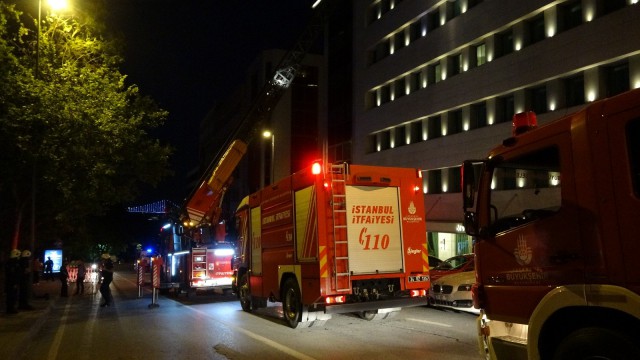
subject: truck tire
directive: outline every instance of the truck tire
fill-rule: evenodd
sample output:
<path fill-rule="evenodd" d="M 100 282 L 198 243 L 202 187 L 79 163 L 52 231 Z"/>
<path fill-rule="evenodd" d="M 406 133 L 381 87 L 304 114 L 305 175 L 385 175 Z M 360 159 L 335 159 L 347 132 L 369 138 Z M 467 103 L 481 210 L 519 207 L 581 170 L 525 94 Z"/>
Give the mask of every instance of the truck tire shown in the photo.
<path fill-rule="evenodd" d="M 567 336 L 560 344 L 557 348 L 553 356 L 553 360 L 594 359 L 640 359 L 640 347 L 625 332 L 605 328 L 593 327 L 576 330 Z"/>
<path fill-rule="evenodd" d="M 371 321 L 375 319 L 380 319 L 380 317 L 377 311 L 375 310 L 371 310 L 373 311 L 362 311 L 357 313 L 357 314 L 360 318 L 364 320 Z"/>
<path fill-rule="evenodd" d="M 301 294 L 297 281 L 293 278 L 289 278 L 284 282 L 283 287 L 284 291 L 282 304 L 283 308 L 283 316 L 288 326 L 295 329 L 300 323 L 302 311 Z"/>
<path fill-rule="evenodd" d="M 253 309 L 252 299 L 250 290 L 249 286 L 248 275 L 244 274 L 240 279 L 238 295 L 242 309 L 246 312 L 251 312 Z"/>

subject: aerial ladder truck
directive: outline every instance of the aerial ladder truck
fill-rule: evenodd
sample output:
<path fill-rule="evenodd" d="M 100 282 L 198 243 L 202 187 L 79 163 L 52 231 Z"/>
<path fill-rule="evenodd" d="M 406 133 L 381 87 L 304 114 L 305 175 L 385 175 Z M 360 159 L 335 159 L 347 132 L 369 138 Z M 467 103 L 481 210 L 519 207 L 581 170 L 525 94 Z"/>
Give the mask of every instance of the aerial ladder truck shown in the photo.
<path fill-rule="evenodd" d="M 160 288 L 182 291 L 203 290 L 225 291 L 231 287 L 233 276 L 231 265 L 234 254 L 233 244 L 225 241 L 225 225 L 222 219 L 222 204 L 226 193 L 233 180 L 233 174 L 246 153 L 249 145 L 259 131 L 267 123 L 271 113 L 300 71 L 303 59 L 323 30 L 329 8 L 338 1 L 319 1 L 314 4 L 311 20 L 293 48 L 286 53 L 271 78 L 264 86 L 229 137 L 229 141 L 220 148 L 225 150 L 221 155 L 216 156 L 203 175 L 198 186 L 187 198 L 183 206 L 183 210 L 179 217 L 163 228 L 161 235 L 160 255 L 164 258 L 164 266 Z"/>

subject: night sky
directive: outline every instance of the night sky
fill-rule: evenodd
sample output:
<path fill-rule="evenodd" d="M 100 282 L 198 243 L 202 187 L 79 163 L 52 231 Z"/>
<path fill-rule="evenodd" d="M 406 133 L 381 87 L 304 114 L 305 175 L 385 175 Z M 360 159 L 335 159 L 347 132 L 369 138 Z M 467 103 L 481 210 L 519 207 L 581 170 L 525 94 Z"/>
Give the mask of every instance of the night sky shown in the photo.
<path fill-rule="evenodd" d="M 113 0 L 106 3 L 110 6 L 108 26 L 110 31 L 122 35 L 125 41 L 123 73 L 127 75 L 130 82 L 138 85 L 142 93 L 150 96 L 170 113 L 168 123 L 155 134 L 177 149 L 172 164 L 175 175 L 163 183 L 159 189 L 146 191 L 140 202 L 168 199 L 180 203 L 185 195 L 187 172 L 197 166 L 198 124 L 217 101 L 221 101 L 241 83 L 249 65 L 262 50 L 273 48 L 290 49 L 303 31 L 311 13 L 312 0 Z"/>

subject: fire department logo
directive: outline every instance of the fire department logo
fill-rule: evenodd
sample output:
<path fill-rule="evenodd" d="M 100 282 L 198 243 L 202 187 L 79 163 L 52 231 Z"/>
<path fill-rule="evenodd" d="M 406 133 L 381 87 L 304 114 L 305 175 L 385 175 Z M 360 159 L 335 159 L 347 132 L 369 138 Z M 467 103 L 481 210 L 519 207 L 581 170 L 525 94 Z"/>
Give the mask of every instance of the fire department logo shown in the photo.
<path fill-rule="evenodd" d="M 514 251 L 514 255 L 517 263 L 523 266 L 530 264 L 532 257 L 532 249 L 528 245 L 525 237 L 521 235 L 518 238 L 517 242 L 517 246 Z"/>
<path fill-rule="evenodd" d="M 415 205 L 413 201 L 411 201 L 409 205 L 408 210 L 409 214 L 414 215 L 416 213 L 416 209 Z"/>

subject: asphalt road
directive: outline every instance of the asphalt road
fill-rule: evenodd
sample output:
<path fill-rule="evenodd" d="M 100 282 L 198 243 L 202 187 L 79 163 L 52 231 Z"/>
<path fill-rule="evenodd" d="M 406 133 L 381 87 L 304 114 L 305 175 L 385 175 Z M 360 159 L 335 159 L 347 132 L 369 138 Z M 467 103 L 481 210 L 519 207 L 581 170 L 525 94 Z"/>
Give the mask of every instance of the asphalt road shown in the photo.
<path fill-rule="evenodd" d="M 100 295 L 95 293 L 56 299 L 42 324 L 18 357 L 24 359 L 232 359 L 236 360 L 261 359 L 439 359 L 481 359 L 476 346 L 474 315 L 422 307 L 404 309 L 391 319 L 379 321 L 367 321 L 351 315 L 336 315 L 319 328 L 291 329 L 283 323 L 280 303 L 270 303 L 269 307 L 250 313 L 244 312 L 233 295 L 208 294 L 198 296 L 158 297 L 157 306 L 150 306 L 152 301 L 150 289 L 145 288 L 140 298 L 134 271 L 117 271 L 112 286 L 115 302 L 111 307 L 99 307 Z"/>

